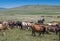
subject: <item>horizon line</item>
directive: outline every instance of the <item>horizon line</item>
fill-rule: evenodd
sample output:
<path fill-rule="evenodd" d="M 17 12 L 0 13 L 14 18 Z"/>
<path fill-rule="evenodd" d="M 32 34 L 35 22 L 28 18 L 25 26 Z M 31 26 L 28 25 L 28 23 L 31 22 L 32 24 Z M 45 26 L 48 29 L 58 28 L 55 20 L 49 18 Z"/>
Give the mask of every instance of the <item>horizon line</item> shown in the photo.
<path fill-rule="evenodd" d="M 31 5 L 31 6 L 35 5 L 39 6 L 37 5 L 42 6 L 60 6 L 60 5 L 52 5 L 42 4 L 30 4 L 28 5 L 23 5 L 12 7 L 0 7 L 1 8 L 7 8 L 7 9 L 11 8 L 15 8 L 25 6 L 30 6 Z"/>

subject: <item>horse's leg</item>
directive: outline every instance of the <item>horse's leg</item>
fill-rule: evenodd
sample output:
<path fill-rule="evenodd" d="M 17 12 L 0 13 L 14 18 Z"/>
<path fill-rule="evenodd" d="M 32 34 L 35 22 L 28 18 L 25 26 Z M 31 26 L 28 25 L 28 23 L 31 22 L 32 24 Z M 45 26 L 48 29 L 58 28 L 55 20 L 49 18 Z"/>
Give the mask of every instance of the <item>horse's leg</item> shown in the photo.
<path fill-rule="evenodd" d="M 30 27 L 28 27 L 28 32 L 30 29 Z"/>
<path fill-rule="evenodd" d="M 33 31 L 32 29 L 32 36 L 36 36 L 35 33 L 34 29 Z"/>
<path fill-rule="evenodd" d="M 35 34 L 35 30 L 34 32 L 34 36 L 37 36 Z"/>
<path fill-rule="evenodd" d="M 18 28 L 19 30 L 19 26 L 18 24 Z"/>
<path fill-rule="evenodd" d="M 45 33 L 48 34 L 49 34 L 49 30 L 50 29 L 46 28 Z"/>
<path fill-rule="evenodd" d="M 54 31 L 56 32 L 56 36 L 57 35 L 59 31 L 58 30 Z"/>
<path fill-rule="evenodd" d="M 25 30 L 25 24 L 23 27 L 23 30 Z"/>
<path fill-rule="evenodd" d="M 39 32 L 39 36 L 41 36 L 41 32 Z"/>
<path fill-rule="evenodd" d="M 33 34 L 33 29 L 32 32 L 32 37 L 34 33 Z"/>
<path fill-rule="evenodd" d="M 45 33 L 48 34 L 50 34 L 48 33 L 50 32 L 48 28 L 46 31 L 45 29 Z"/>
<path fill-rule="evenodd" d="M 11 27 L 12 30 L 14 28 L 14 24 L 12 24 Z"/>
<path fill-rule="evenodd" d="M 58 34 L 57 30 L 56 32 L 56 36 Z"/>
<path fill-rule="evenodd" d="M 5 36 L 6 35 L 4 30 L 1 30 L 3 36 Z"/>
<path fill-rule="evenodd" d="M 23 29 L 23 26 L 21 24 L 21 29 Z"/>
<path fill-rule="evenodd" d="M 43 34 L 47 31 L 47 28 L 43 27 L 42 35 Z"/>
<path fill-rule="evenodd" d="M 10 30 L 12 29 L 10 28 L 8 24 L 7 29 Z"/>

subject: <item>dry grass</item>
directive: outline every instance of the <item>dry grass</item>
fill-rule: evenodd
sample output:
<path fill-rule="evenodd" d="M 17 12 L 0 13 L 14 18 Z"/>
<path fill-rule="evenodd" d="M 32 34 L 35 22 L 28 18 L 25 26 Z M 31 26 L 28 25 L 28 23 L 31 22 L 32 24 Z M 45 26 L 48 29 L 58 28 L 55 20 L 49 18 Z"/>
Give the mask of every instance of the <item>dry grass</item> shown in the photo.
<path fill-rule="evenodd" d="M 45 22 L 58 21 L 60 21 L 60 19 L 55 17 L 60 15 L 22 15 L 16 14 L 14 15 L 9 15 L 11 16 L 6 15 L 2 15 L 0 16 L 0 20 L 5 20 L 3 21 L 8 20 L 12 20 L 17 21 L 15 20 L 24 21 L 34 21 L 35 22 L 40 19 L 41 16 L 46 16 L 43 18 L 45 18 Z M 47 16 L 56 16 L 54 17 L 46 17 Z"/>

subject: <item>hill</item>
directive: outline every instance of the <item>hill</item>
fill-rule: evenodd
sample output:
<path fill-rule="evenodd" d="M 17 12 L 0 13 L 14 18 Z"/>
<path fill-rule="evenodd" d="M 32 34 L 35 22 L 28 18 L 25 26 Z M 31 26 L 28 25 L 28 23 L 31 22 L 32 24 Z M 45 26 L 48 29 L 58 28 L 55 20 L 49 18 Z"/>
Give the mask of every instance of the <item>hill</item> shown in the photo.
<path fill-rule="evenodd" d="M 13 8 L 8 9 L 4 11 L 1 11 L 0 14 L 5 14 L 9 15 L 20 14 L 26 14 L 24 15 L 29 14 L 33 14 L 31 15 L 38 14 L 60 14 L 60 6 L 54 6 L 42 5 L 24 5 L 26 6 L 22 6 Z"/>
<path fill-rule="evenodd" d="M 1 8 L 0 6 L 0 11 L 3 10 L 7 9 L 5 8 Z"/>

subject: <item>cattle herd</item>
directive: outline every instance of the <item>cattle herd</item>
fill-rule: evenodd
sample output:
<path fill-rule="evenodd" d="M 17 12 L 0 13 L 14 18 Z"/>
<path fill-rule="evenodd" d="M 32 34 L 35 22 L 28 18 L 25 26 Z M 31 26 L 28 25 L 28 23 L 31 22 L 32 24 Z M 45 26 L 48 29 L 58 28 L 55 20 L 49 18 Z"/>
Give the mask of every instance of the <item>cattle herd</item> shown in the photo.
<path fill-rule="evenodd" d="M 7 21 L 0 21 L 0 31 L 4 33 L 2 34 L 5 35 L 4 31 L 7 30 L 13 30 L 11 29 L 16 28 L 24 30 L 29 29 L 27 30 L 31 29 L 32 33 L 32 36 L 36 36 L 35 32 L 39 33 L 39 37 L 42 33 L 42 35 L 47 34 L 51 33 L 49 32 L 53 32 L 57 34 L 58 34 L 58 33 L 60 30 L 60 24 L 57 22 L 49 23 L 43 24 L 45 23 L 42 24 L 38 22 L 34 23 L 35 22 L 29 22 L 17 21 L 13 21 L 9 20 Z"/>

